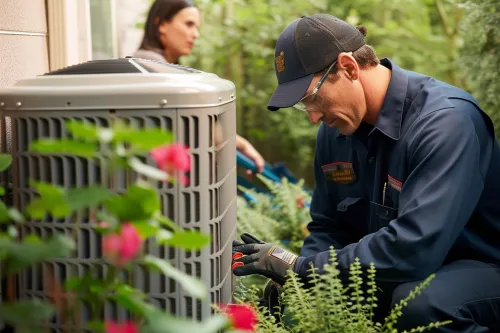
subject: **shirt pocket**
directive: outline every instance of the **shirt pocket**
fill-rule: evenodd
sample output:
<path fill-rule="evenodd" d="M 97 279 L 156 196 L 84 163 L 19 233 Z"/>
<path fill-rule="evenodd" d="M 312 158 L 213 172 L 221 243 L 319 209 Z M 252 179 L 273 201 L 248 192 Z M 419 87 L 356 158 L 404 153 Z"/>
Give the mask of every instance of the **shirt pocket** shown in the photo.
<path fill-rule="evenodd" d="M 398 209 L 390 206 L 378 204 L 374 202 L 370 202 L 370 210 L 372 213 L 372 221 L 375 221 L 375 225 L 371 223 L 373 229 L 372 232 L 376 232 L 379 229 L 388 226 L 390 222 L 398 217 Z"/>
<path fill-rule="evenodd" d="M 355 241 L 366 234 L 368 230 L 369 214 L 369 201 L 366 197 L 358 196 L 348 196 L 340 199 L 336 206 L 337 214 L 340 220 L 350 232 L 352 237 L 356 239 Z"/>
<path fill-rule="evenodd" d="M 363 197 L 346 197 L 346 198 L 340 201 L 337 205 L 337 211 L 340 212 L 345 212 L 349 210 L 349 208 L 353 206 L 360 201 L 363 200 Z"/>

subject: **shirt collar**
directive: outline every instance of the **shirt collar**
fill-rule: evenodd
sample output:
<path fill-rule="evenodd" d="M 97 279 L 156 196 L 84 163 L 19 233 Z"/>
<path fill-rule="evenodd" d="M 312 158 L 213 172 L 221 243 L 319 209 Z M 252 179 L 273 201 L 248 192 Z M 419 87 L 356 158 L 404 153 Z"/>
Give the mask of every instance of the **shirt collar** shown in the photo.
<path fill-rule="evenodd" d="M 403 111 L 407 94 L 408 82 L 408 77 L 402 69 L 389 59 L 387 58 L 381 60 L 381 65 L 382 65 L 392 70 L 392 73 L 390 81 L 383 104 L 376 122 L 375 128 L 394 140 L 399 140 L 401 133 L 401 128 L 403 116 Z"/>
<path fill-rule="evenodd" d="M 379 114 L 375 127 L 371 130 L 370 134 L 377 129 L 387 136 L 395 140 L 399 140 L 401 133 L 401 127 L 405 102 L 407 93 L 408 81 L 408 77 L 403 70 L 388 58 L 385 58 L 380 61 L 382 65 L 392 70 L 391 78 L 382 107 Z M 338 130 L 337 136 L 343 136 Z"/>

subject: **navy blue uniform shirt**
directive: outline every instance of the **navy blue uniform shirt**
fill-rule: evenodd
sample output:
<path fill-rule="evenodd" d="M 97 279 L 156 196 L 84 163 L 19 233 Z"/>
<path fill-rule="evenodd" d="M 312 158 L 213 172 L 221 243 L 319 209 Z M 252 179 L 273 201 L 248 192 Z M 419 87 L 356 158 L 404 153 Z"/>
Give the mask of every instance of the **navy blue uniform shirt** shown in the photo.
<path fill-rule="evenodd" d="M 399 283 L 425 278 L 444 264 L 459 259 L 472 259 L 495 263 L 500 263 L 500 148 L 490 119 L 471 96 L 462 90 L 427 76 L 401 69 L 387 58 L 381 63 L 393 71 L 384 102 L 375 126 L 363 123 L 352 136 L 343 136 L 337 129 L 321 124 L 317 136 L 315 163 L 315 188 L 310 209 L 312 220 L 307 227 L 312 233 L 306 238 L 294 271 L 306 277 L 311 263 L 320 270 L 328 262 L 330 245 L 336 248 L 340 272 L 346 272 L 357 257 L 365 268 L 372 262 L 376 265 L 378 280 Z"/>

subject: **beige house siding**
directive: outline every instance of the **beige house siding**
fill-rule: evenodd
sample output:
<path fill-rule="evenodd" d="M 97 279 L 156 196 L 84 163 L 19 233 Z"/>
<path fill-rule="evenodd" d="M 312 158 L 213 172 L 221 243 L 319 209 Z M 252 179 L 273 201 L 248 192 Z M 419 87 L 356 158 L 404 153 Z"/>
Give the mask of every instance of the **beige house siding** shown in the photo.
<path fill-rule="evenodd" d="M 0 0 L 0 89 L 10 86 L 20 79 L 46 73 L 49 69 L 48 53 L 47 44 L 47 28 L 45 2 L 44 0 Z"/>

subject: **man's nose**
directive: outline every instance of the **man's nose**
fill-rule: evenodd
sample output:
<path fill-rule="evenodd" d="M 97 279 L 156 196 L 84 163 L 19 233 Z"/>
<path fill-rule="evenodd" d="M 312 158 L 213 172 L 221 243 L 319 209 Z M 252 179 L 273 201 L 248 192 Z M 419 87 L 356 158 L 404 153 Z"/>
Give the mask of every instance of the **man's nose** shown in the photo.
<path fill-rule="evenodd" d="M 317 111 L 311 111 L 307 112 L 307 113 L 311 123 L 313 124 L 317 124 L 321 121 L 322 115 L 322 113 Z"/>

